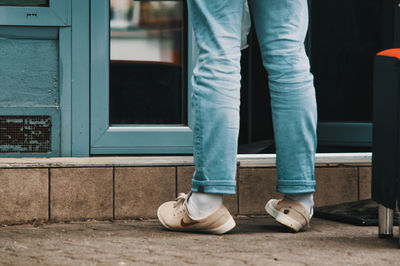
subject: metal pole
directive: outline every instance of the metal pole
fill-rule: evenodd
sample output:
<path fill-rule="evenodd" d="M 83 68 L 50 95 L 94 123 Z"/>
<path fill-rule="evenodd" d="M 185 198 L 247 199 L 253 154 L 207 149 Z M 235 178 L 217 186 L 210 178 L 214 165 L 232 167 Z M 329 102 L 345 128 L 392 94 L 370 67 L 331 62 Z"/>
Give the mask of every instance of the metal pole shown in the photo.
<path fill-rule="evenodd" d="M 400 249 L 400 212 L 397 212 L 397 216 L 399 223 L 398 222 L 399 226 L 399 239 L 398 246 Z"/>
<path fill-rule="evenodd" d="M 392 238 L 393 236 L 393 210 L 389 209 L 382 205 L 379 205 L 379 237 L 382 238 Z"/>

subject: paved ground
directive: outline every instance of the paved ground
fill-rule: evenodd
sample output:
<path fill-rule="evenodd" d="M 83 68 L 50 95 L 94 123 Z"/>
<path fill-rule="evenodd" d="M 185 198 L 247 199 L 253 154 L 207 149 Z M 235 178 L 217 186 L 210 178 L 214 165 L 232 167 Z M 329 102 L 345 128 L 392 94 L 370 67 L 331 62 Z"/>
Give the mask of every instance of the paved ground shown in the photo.
<path fill-rule="evenodd" d="M 398 231 L 395 227 L 395 239 L 378 239 L 377 234 L 377 227 L 358 227 L 314 218 L 310 231 L 295 234 L 288 232 L 269 218 L 237 218 L 238 225 L 233 232 L 222 236 L 216 236 L 201 234 L 190 234 L 171 232 L 163 229 L 157 221 L 129 221 L 99 222 L 95 221 L 58 224 L 12 226 L 0 228 L 0 265 L 146 265 L 150 264 L 171 265 L 196 264 L 215 265 L 399 265 L 400 253 L 397 243 Z"/>

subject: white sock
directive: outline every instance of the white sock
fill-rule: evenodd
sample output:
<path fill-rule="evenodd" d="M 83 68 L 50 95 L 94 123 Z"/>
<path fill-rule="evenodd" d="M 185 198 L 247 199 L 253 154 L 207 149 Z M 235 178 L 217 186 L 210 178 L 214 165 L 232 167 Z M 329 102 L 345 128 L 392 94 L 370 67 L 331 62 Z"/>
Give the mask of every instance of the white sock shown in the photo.
<path fill-rule="evenodd" d="M 313 205 L 314 207 L 313 193 L 301 193 L 299 194 L 285 194 L 285 198 L 297 201 L 304 205 L 307 210 L 311 213 L 312 211 Z"/>
<path fill-rule="evenodd" d="M 188 201 L 187 205 L 190 216 L 196 219 L 200 219 L 206 217 L 216 210 L 216 209 L 222 205 L 223 198 L 223 194 L 215 194 L 205 193 L 193 192 L 188 200 Z"/>

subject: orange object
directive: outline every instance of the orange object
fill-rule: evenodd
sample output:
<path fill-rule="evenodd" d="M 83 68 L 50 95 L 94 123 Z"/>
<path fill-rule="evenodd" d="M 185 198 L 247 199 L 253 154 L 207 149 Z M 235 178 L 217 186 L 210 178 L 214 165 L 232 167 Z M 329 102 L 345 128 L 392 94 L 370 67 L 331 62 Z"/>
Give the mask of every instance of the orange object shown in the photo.
<path fill-rule="evenodd" d="M 394 57 L 398 59 L 400 59 L 400 48 L 396 48 L 394 49 L 389 49 L 379 52 L 377 55 L 381 56 Z"/>

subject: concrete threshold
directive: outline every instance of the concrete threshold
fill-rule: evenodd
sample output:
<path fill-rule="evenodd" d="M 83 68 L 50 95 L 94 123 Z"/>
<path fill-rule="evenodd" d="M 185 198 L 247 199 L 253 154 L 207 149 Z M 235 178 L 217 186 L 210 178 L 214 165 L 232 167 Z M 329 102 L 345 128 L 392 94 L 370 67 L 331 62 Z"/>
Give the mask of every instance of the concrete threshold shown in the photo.
<path fill-rule="evenodd" d="M 349 164 L 353 165 L 364 164 L 370 164 L 372 161 L 372 153 L 316 153 L 315 164 Z M 247 154 L 245 155 L 238 155 L 238 160 L 241 167 L 274 167 L 276 164 L 276 154 Z"/>
<path fill-rule="evenodd" d="M 134 166 L 193 166 L 193 156 L 103 156 L 99 157 L 67 157 L 45 158 L 0 158 L 0 168 L 46 168 L 50 167 L 54 168 L 61 167 L 91 167 Z M 316 164 L 350 164 L 354 165 L 361 164 L 370 164 L 372 160 L 372 153 L 318 153 L 316 156 Z M 237 156 L 238 160 L 238 164 L 242 167 L 275 167 L 276 163 L 276 154 L 242 154 Z"/>

